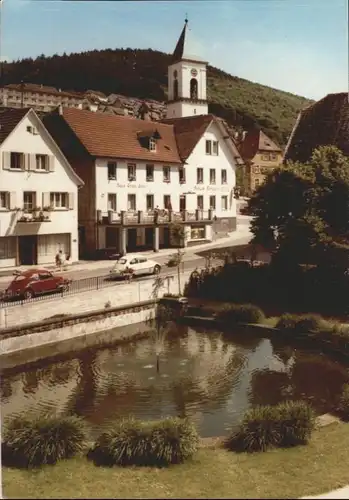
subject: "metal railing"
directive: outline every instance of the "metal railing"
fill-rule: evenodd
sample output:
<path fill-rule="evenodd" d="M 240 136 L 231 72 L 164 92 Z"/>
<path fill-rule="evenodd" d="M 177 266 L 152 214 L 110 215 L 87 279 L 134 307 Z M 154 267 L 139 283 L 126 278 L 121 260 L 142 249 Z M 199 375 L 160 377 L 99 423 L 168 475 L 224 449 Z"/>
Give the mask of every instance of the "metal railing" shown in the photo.
<path fill-rule="evenodd" d="M 192 222 L 195 221 L 212 221 L 214 217 L 214 209 L 207 210 L 197 209 L 191 212 L 186 210 L 178 212 L 167 210 L 152 211 L 146 212 L 141 211 L 131 212 L 122 211 L 119 213 L 110 209 L 108 212 L 102 212 L 101 210 L 97 210 L 97 219 L 100 224 L 106 223 L 111 224 L 129 225 L 146 224 L 168 224 L 175 221 L 185 222 L 188 221 Z"/>
<path fill-rule="evenodd" d="M 109 275 L 104 275 L 102 276 L 98 276 L 73 280 L 71 280 L 67 288 L 43 294 L 39 294 L 27 299 L 20 297 L 6 298 L 0 294 L 0 309 L 3 308 L 16 307 L 47 300 L 55 298 L 64 298 L 68 296 L 90 291 L 97 291 L 109 287 L 115 287 L 135 282 L 136 283 L 145 281 L 154 280 L 154 275 L 146 275 L 138 277 L 128 278 L 128 277 L 117 279 L 111 279 Z M 176 272 L 174 271 L 161 276 L 173 276 Z"/>

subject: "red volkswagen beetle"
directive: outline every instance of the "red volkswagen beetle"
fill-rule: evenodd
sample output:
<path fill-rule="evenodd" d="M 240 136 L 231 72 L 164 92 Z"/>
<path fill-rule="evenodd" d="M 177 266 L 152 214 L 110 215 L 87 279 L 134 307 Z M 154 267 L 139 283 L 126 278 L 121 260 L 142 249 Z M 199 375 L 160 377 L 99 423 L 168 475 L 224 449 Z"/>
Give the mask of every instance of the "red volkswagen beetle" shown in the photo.
<path fill-rule="evenodd" d="M 18 298 L 30 299 L 36 296 L 56 292 L 68 291 L 71 281 L 61 276 L 52 274 L 51 272 L 45 269 L 32 269 L 26 271 L 17 273 L 15 277 L 3 294 L 2 299 L 6 300 Z"/>

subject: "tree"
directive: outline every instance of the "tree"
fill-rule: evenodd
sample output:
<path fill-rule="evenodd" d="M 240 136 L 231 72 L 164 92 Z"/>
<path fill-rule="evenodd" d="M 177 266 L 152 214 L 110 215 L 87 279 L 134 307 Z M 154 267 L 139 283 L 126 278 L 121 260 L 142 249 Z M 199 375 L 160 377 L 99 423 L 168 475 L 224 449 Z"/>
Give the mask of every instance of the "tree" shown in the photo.
<path fill-rule="evenodd" d="M 170 260 L 174 260 L 175 264 L 177 268 L 178 284 L 178 294 L 181 295 L 181 286 L 180 267 L 183 260 L 184 255 L 184 251 L 181 250 L 184 245 L 186 237 L 185 230 L 183 224 L 176 222 L 170 224 L 170 241 L 173 246 L 177 248 L 177 252 L 170 257 Z"/>
<path fill-rule="evenodd" d="M 339 254 L 346 260 L 349 231 L 349 159 L 343 155 L 341 151 L 332 146 L 321 146 L 314 151 L 309 162 L 305 164 L 290 163 L 273 171 L 267 178 L 266 183 L 257 190 L 249 202 L 250 211 L 255 217 L 252 223 L 253 243 L 260 244 L 274 253 L 274 257 L 289 264 L 294 263 L 323 264 L 336 261 Z"/>

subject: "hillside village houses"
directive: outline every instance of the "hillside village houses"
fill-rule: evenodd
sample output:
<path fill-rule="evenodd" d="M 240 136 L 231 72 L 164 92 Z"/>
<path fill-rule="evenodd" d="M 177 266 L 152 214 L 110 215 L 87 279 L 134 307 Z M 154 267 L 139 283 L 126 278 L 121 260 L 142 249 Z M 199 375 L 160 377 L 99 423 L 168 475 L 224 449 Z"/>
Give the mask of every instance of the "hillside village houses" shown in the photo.
<path fill-rule="evenodd" d="M 78 223 L 77 200 L 78 189 L 83 186 L 83 182 L 74 171 L 36 113 L 31 109 L 18 109 L 0 108 L 0 268 L 36 264 L 43 265 L 54 262 L 56 253 L 61 250 L 73 261 L 78 261 Z"/>
<path fill-rule="evenodd" d="M 78 109 L 61 107 L 43 117 L 43 122 L 80 178 L 84 181 L 84 186 L 79 192 L 79 218 L 80 246 L 85 255 L 96 254 L 99 250 L 111 248 L 124 252 L 147 248 L 157 251 L 161 247 L 170 246 L 169 223 L 178 219 L 185 227 L 187 244 L 203 241 L 209 241 L 236 228 L 236 201 L 234 197 L 236 170 L 243 162 L 235 143 L 227 131 L 222 120 L 208 113 L 206 94 L 206 62 L 190 54 L 188 47 L 188 27 L 186 21 L 168 69 L 169 95 L 167 118 L 159 122 L 105 114 Z"/>

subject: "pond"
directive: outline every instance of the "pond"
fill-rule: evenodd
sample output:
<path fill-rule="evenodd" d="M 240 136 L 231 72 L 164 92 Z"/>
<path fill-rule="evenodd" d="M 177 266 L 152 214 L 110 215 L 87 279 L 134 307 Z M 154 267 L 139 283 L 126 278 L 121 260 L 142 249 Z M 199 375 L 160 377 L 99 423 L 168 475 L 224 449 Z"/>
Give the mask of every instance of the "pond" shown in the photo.
<path fill-rule="evenodd" d="M 217 331 L 180 326 L 171 330 L 164 342 L 157 373 L 154 339 L 147 339 L 127 344 L 94 348 L 78 352 L 65 358 L 41 362 L 3 373 L 1 384 L 2 419 L 23 413 L 55 410 L 62 414 L 77 414 L 83 416 L 91 426 L 93 438 L 117 419 L 131 414 L 141 419 L 157 419 L 168 415 L 188 416 L 193 419 L 203 437 L 225 435 L 239 420 L 247 409 L 258 404 L 274 404 L 285 399 L 305 399 L 312 403 L 319 414 L 329 411 L 333 406 L 343 384 L 348 381 L 348 367 L 343 364 L 316 351 L 289 345 L 266 338 L 256 337 L 252 332 L 223 334 Z"/>

